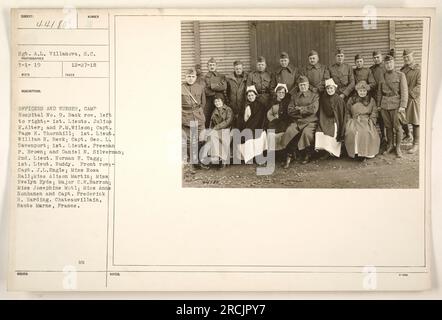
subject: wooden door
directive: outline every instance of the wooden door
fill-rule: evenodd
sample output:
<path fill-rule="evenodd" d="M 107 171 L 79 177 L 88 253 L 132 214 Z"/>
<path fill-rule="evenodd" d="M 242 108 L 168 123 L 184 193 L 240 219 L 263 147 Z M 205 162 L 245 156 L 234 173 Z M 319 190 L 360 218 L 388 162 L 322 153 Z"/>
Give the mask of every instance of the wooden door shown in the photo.
<path fill-rule="evenodd" d="M 263 55 L 266 58 L 269 71 L 274 71 L 279 65 L 279 56 L 282 51 L 286 51 L 290 56 L 290 60 L 292 64 L 299 67 L 308 64 L 308 52 L 313 49 L 319 53 L 321 63 L 328 65 L 334 62 L 335 49 L 335 25 L 334 21 L 256 21 L 251 24 L 251 48 L 252 64 L 256 65 L 256 57 Z"/>

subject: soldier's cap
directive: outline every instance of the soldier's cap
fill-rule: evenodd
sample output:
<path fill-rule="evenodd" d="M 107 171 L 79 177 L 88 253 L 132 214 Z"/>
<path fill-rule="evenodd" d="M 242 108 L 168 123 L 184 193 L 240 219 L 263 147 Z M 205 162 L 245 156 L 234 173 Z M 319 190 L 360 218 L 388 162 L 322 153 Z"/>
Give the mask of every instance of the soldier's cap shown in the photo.
<path fill-rule="evenodd" d="M 258 93 L 255 86 L 253 85 L 249 86 L 247 86 L 246 90 L 246 94 L 250 92 L 254 92 L 257 96 L 258 94 Z"/>
<path fill-rule="evenodd" d="M 201 68 L 201 64 L 195 64 L 195 69 L 200 69 Z"/>
<path fill-rule="evenodd" d="M 281 52 L 280 55 L 280 59 L 285 59 L 285 58 L 289 59 L 289 56 L 287 52 Z"/>
<path fill-rule="evenodd" d="M 356 90 L 367 89 L 365 90 L 370 90 L 370 87 L 365 80 L 362 80 L 358 82 L 355 87 Z"/>
<path fill-rule="evenodd" d="M 339 54 L 344 54 L 344 50 L 340 48 L 337 48 L 336 51 L 335 55 L 336 53 L 336 55 Z"/>
<path fill-rule="evenodd" d="M 221 93 L 216 93 L 214 97 L 214 100 L 219 99 L 223 101 L 223 103 L 225 98 L 224 95 Z"/>
<path fill-rule="evenodd" d="M 386 55 L 384 59 L 384 61 L 394 61 L 394 57 L 391 55 Z"/>
<path fill-rule="evenodd" d="M 300 76 L 298 79 L 298 84 L 305 83 L 309 83 L 309 79 L 305 76 Z"/>
<path fill-rule="evenodd" d="M 403 56 L 406 56 L 414 53 L 414 51 L 410 49 L 405 49 L 403 52 Z"/>
<path fill-rule="evenodd" d="M 308 53 L 308 57 L 316 55 L 319 56 L 318 52 L 314 50 L 312 50 Z"/>
<path fill-rule="evenodd" d="M 359 54 L 356 54 L 354 59 L 355 61 L 359 59 L 363 59 L 363 56 Z"/>
<path fill-rule="evenodd" d="M 332 86 L 336 88 L 338 87 L 334 81 L 333 78 L 331 78 L 326 80 L 325 81 L 325 87 L 327 87 Z"/>
<path fill-rule="evenodd" d="M 196 72 L 195 68 L 189 68 L 188 70 L 187 68 L 185 75 L 194 74 L 196 74 Z"/>
<path fill-rule="evenodd" d="M 382 54 L 380 50 L 374 50 L 372 53 L 372 55 L 373 57 L 378 55 L 382 55 Z"/>
<path fill-rule="evenodd" d="M 216 63 L 218 62 L 214 59 L 216 58 L 211 57 L 208 61 L 207 63 Z"/>
<path fill-rule="evenodd" d="M 260 62 L 264 62 L 265 63 L 266 61 L 265 57 L 261 56 L 260 55 L 257 59 L 258 64 Z"/>
<path fill-rule="evenodd" d="M 282 83 L 278 83 L 277 86 L 276 86 L 274 91 L 277 92 L 282 89 L 284 89 L 287 94 L 288 90 L 288 89 L 286 84 Z"/>
<path fill-rule="evenodd" d="M 237 60 L 233 62 L 233 66 L 242 65 L 243 65 L 242 61 L 241 60 Z"/>

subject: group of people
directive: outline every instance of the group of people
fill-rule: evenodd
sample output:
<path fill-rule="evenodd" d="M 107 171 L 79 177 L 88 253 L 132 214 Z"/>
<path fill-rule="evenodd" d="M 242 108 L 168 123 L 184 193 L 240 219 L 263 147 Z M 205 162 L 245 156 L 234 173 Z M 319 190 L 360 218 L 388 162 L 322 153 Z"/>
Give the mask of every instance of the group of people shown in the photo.
<path fill-rule="evenodd" d="M 282 150 L 285 155 L 283 166 L 287 169 L 293 159 L 300 159 L 304 165 L 309 162 L 314 151 L 320 152 L 320 158 L 340 157 L 344 150 L 349 157 L 363 159 L 372 158 L 379 154 L 384 141 L 383 154 L 395 152 L 397 157 L 402 157 L 401 142 L 405 139 L 412 141 L 413 145 L 407 152 L 414 153 L 418 150 L 419 128 L 420 67 L 414 60 L 413 50 L 403 50 L 404 64 L 399 72 L 395 70 L 394 52 L 390 51 L 384 58 L 380 51 L 373 51 L 373 65 L 369 68 L 364 66 L 364 58 L 360 55 L 354 56 L 355 68 L 345 62 L 343 49 L 337 49 L 335 63 L 327 67 L 320 63 L 318 53 L 314 50 L 309 52 L 307 66 L 300 68 L 291 65 L 288 53 L 280 53 L 280 67 L 273 73 L 267 71 L 265 57 L 258 57 L 255 71 L 246 74 L 242 61 L 234 61 L 232 74 L 224 75 L 217 71 L 217 62 L 213 57 L 207 63 L 208 71 L 204 76 L 199 65 L 187 71 L 185 81 L 182 85 L 182 126 L 188 156 L 198 161 L 191 162 L 197 167 L 208 167 L 188 151 L 192 148 L 191 127 L 197 127 L 199 134 L 206 129 L 215 134 L 200 134 L 194 141 L 194 149 L 206 147 L 208 157 L 223 167 L 229 160 L 232 132 L 242 132 L 246 129 L 252 130 L 253 134 L 236 141 L 238 156 L 247 162 L 269 149 Z M 268 144 L 270 138 L 274 143 Z"/>

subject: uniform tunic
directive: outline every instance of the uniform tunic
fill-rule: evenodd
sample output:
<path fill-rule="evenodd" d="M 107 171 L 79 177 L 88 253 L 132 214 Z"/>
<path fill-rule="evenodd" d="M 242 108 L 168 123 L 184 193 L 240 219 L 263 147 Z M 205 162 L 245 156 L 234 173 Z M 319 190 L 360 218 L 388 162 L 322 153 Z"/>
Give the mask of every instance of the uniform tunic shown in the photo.
<path fill-rule="evenodd" d="M 224 95 L 227 88 L 227 83 L 224 75 L 216 71 L 214 72 L 208 71 L 204 77 L 205 81 L 206 106 L 204 113 L 206 118 L 206 126 L 208 128 L 211 115 L 214 109 L 214 98 L 217 93 Z"/>
<path fill-rule="evenodd" d="M 234 74 L 230 74 L 226 76 L 227 86 L 227 103 L 231 108 L 233 112 L 233 119 L 232 126 L 237 128 L 237 122 L 238 116 L 242 107 L 244 106 L 245 102 L 245 94 L 246 88 L 247 74 L 243 73 L 241 76 L 237 76 Z"/>
<path fill-rule="evenodd" d="M 183 134 L 182 138 L 183 160 L 186 159 L 189 154 L 191 141 L 195 145 L 193 150 L 196 150 L 198 142 L 203 140 L 202 132 L 205 128 L 205 117 L 203 109 L 204 109 L 206 102 L 204 87 L 197 83 L 190 85 L 184 82 L 181 87 L 182 115 L 182 128 Z M 198 137 L 191 137 L 191 121 L 197 121 Z M 196 155 L 192 155 L 193 159 Z M 191 138 L 196 140 L 191 140 Z"/>
<path fill-rule="evenodd" d="M 258 96 L 257 99 L 267 108 L 270 102 L 270 98 L 272 90 L 271 86 L 272 80 L 271 74 L 266 71 L 262 72 L 258 71 L 253 72 L 249 73 L 246 84 L 251 87 L 253 84 L 258 92 Z"/>
<path fill-rule="evenodd" d="M 399 71 L 392 70 L 390 71 L 385 71 L 384 78 L 378 85 L 377 100 L 377 104 L 381 109 L 381 114 L 386 128 L 395 128 L 401 131 L 401 126 L 402 124 L 399 118 L 398 109 L 401 108 L 406 108 L 408 103 L 408 88 L 405 74 Z"/>
<path fill-rule="evenodd" d="M 233 118 L 233 113 L 231 108 L 225 105 L 224 104 L 221 108 L 216 108 L 212 114 L 210 121 L 210 128 L 214 130 L 211 131 L 206 145 L 208 146 L 209 150 L 208 154 L 213 158 L 219 158 L 225 160 L 229 159 L 231 137 L 230 136 L 230 128 Z"/>
<path fill-rule="evenodd" d="M 385 63 L 381 63 L 379 64 L 375 64 L 371 66 L 370 67 L 375 83 L 375 86 L 370 94 L 376 101 L 377 97 L 377 92 L 379 84 L 383 79 L 384 75 L 384 74 L 386 71 L 384 64 Z"/>
<path fill-rule="evenodd" d="M 312 92 L 317 93 L 322 93 L 325 89 L 325 80 L 330 78 L 330 72 L 326 66 L 319 63 L 314 64 L 316 65 L 311 65 L 306 66 L 301 69 L 301 74 L 305 76 L 309 79 L 309 88 Z"/>
<path fill-rule="evenodd" d="M 292 101 L 288 107 L 288 114 L 292 122 L 282 137 L 281 145 L 287 146 L 293 138 L 294 139 L 299 133 L 298 150 L 303 150 L 310 146 L 314 146 L 314 136 L 318 120 L 317 113 L 319 106 L 319 95 L 309 90 L 305 92 L 298 92 L 293 96 Z"/>
<path fill-rule="evenodd" d="M 206 99 L 203 86 L 197 83 L 190 85 L 184 82 L 181 89 L 182 105 L 182 127 L 188 135 L 190 131 L 190 121 L 198 121 L 198 129 L 200 133 L 204 128 L 205 118 L 203 110 L 206 103 Z M 196 102 L 191 97 L 192 95 Z"/>
<path fill-rule="evenodd" d="M 415 63 L 411 65 L 404 65 L 400 70 L 405 74 L 408 86 L 408 103 L 406 111 L 406 119 L 408 123 L 415 125 L 419 125 L 419 113 L 420 97 L 421 75 L 420 66 Z"/>
<path fill-rule="evenodd" d="M 343 94 L 347 97 L 353 92 L 355 85 L 355 81 L 353 72 L 353 68 L 349 64 L 343 63 L 341 64 L 335 63 L 329 67 L 330 75 L 333 79 L 337 86 L 338 86 L 337 91 L 338 94 Z"/>
<path fill-rule="evenodd" d="M 345 144 L 347 152 L 350 157 L 354 158 L 356 154 L 361 157 L 373 157 L 379 153 L 380 139 L 376 128 L 377 112 L 376 104 L 374 98 L 367 95 L 367 98 L 354 97 L 349 99 L 346 106 Z"/>
<path fill-rule="evenodd" d="M 373 92 L 373 90 L 376 86 L 376 82 L 372 72 L 370 68 L 364 67 L 360 68 L 355 68 L 354 71 L 355 84 L 356 84 L 361 81 L 365 81 L 370 87 L 370 92 Z M 357 94 L 356 91 L 355 94 Z"/>
<path fill-rule="evenodd" d="M 297 88 L 297 80 L 300 74 L 297 68 L 293 66 L 290 65 L 286 67 L 281 67 L 274 73 L 271 86 L 272 91 L 275 89 L 278 83 L 282 83 L 287 85 L 288 91 L 292 95 Z"/>

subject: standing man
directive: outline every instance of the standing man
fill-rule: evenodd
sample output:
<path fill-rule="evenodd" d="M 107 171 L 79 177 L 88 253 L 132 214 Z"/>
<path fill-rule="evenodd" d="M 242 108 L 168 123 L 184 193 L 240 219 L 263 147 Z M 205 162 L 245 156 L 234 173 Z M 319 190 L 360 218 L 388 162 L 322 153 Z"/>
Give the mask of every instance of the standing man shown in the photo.
<path fill-rule="evenodd" d="M 208 60 L 208 70 L 209 70 L 205 76 L 205 85 L 206 103 L 206 107 L 204 112 L 206 119 L 205 127 L 208 128 L 210 124 L 210 118 L 215 106 L 214 105 L 214 98 L 217 93 L 224 95 L 227 87 L 227 84 L 224 75 L 216 71 L 217 69 L 217 63 L 213 57 Z"/>
<path fill-rule="evenodd" d="M 412 148 L 408 150 L 408 153 L 413 154 L 418 150 L 419 138 L 419 113 L 420 97 L 421 75 L 420 66 L 414 62 L 414 52 L 406 48 L 403 52 L 404 66 L 400 69 L 405 75 L 407 81 L 408 87 L 408 103 L 406 111 L 406 116 L 407 124 L 403 126 L 406 127 L 406 134 L 409 131 L 408 124 L 411 124 L 413 128 L 413 144 Z"/>
<path fill-rule="evenodd" d="M 376 84 L 373 91 L 371 92 L 371 96 L 376 100 L 378 96 L 377 94 L 378 86 L 379 88 L 379 83 L 383 80 L 384 74 L 386 70 L 384 65 L 382 53 L 381 54 L 380 50 L 376 50 L 372 52 L 373 59 L 373 63 L 374 63 L 370 68 L 370 69 L 372 73 Z M 384 131 L 385 127 L 384 124 L 382 116 L 378 117 L 378 122 L 381 135 L 381 146 L 385 140 L 385 135 Z"/>
<path fill-rule="evenodd" d="M 227 105 L 231 108 L 233 112 L 233 116 L 232 127 L 237 129 L 238 125 L 237 121 L 240 111 L 245 105 L 245 95 L 246 89 L 247 75 L 244 71 L 242 62 L 238 60 L 233 63 L 234 68 L 234 72 L 226 76 L 227 86 Z"/>
<path fill-rule="evenodd" d="M 272 78 L 270 73 L 266 71 L 266 62 L 265 57 L 261 56 L 257 58 L 256 70 L 248 74 L 247 81 L 247 87 L 254 85 L 258 93 L 257 99 L 267 108 L 270 103 L 270 95 L 272 91 L 271 88 L 271 82 Z"/>
<path fill-rule="evenodd" d="M 197 77 L 196 82 L 204 87 L 205 87 L 205 80 L 204 76 L 202 72 L 202 69 L 200 64 L 196 64 L 195 67 Z"/>
<path fill-rule="evenodd" d="M 309 81 L 309 89 L 314 93 L 320 94 L 324 92 L 325 88 L 325 80 L 330 79 L 330 72 L 326 66 L 319 63 L 319 56 L 317 51 L 311 50 L 308 56 L 309 61 L 309 65 L 306 66 L 301 69 L 301 74 L 307 77 Z"/>
<path fill-rule="evenodd" d="M 364 81 L 368 84 L 370 88 L 370 92 L 372 93 L 376 86 L 376 82 L 374 78 L 373 74 L 370 68 L 366 67 L 364 67 L 364 61 L 363 57 L 359 54 L 358 54 L 356 55 L 355 56 L 355 65 L 354 74 L 355 82 L 356 84 L 360 82 L 360 81 Z"/>
<path fill-rule="evenodd" d="M 354 76 L 352 67 L 348 64 L 343 62 L 345 57 L 343 50 L 338 48 L 336 52 L 336 62 L 332 65 L 331 65 L 329 69 L 331 77 L 338 86 L 337 91 L 338 95 L 346 101 L 347 99 L 354 90 L 355 84 Z"/>
<path fill-rule="evenodd" d="M 205 122 L 204 109 L 206 102 L 204 87 L 196 82 L 197 76 L 195 69 L 192 68 L 186 71 L 185 82 L 181 85 L 182 109 L 183 152 L 187 154 L 182 156 L 193 164 L 192 168 L 198 168 L 200 167 L 207 168 L 206 166 L 199 162 L 198 155 L 198 151 L 204 142 L 199 138 L 202 137 L 201 133 L 205 128 Z M 194 132 L 197 127 L 198 131 Z"/>
<path fill-rule="evenodd" d="M 289 93 L 292 95 L 294 94 L 297 88 L 296 81 L 300 74 L 297 68 L 290 64 L 289 55 L 285 52 L 281 52 L 280 57 L 280 66 L 274 74 L 272 78 L 271 88 L 273 92 L 278 83 L 286 84 Z"/>
<path fill-rule="evenodd" d="M 381 114 L 386 128 L 387 138 L 387 149 L 382 153 L 385 154 L 392 152 L 394 148 L 393 139 L 394 135 L 393 128 L 396 132 L 396 154 L 398 158 L 402 158 L 401 144 L 403 133 L 402 124 L 401 122 L 405 120 L 405 112 L 408 102 L 408 90 L 407 81 L 404 73 L 394 70 L 394 57 L 388 54 L 385 59 L 385 65 L 386 71 L 384 75 L 384 79 L 379 83 L 377 101 L 378 110 L 380 107 Z"/>

